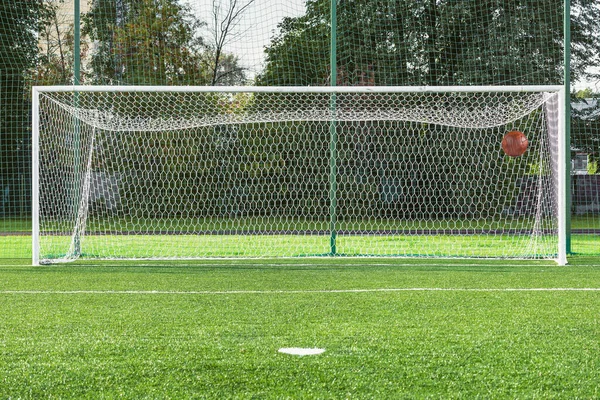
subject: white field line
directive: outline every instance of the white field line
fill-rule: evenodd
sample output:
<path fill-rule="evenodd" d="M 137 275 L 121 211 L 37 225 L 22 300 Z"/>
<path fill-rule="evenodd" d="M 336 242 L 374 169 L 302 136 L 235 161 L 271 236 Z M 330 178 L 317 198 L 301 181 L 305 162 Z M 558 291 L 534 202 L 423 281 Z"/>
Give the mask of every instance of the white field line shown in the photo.
<path fill-rule="evenodd" d="M 524 261 L 521 263 L 505 263 L 501 261 L 492 260 L 488 263 L 459 263 L 460 259 L 451 259 L 441 263 L 433 263 L 389 262 L 372 262 L 373 259 L 365 258 L 365 263 L 350 262 L 340 259 L 333 259 L 331 263 L 327 262 L 319 262 L 321 259 L 306 257 L 316 261 L 309 263 L 281 262 L 257 262 L 256 259 L 227 259 L 191 260 L 195 262 L 187 263 L 179 261 L 172 264 L 161 264 L 159 260 L 152 262 L 146 262 L 149 260 L 136 261 L 131 264 L 123 267 L 155 267 L 174 268 L 197 267 L 206 267 L 225 268 L 229 266 L 252 268 L 279 267 L 313 267 L 317 268 L 324 267 L 361 267 L 365 268 L 372 267 L 500 267 L 504 268 L 523 267 L 557 267 L 557 264 L 551 261 L 543 260 L 536 262 L 528 263 Z M 80 261 L 73 265 L 77 267 L 121 266 L 121 264 L 111 264 L 110 262 L 88 263 Z M 591 263 L 589 264 L 577 264 L 577 267 L 600 267 L 600 263 Z M 65 264 L 58 263 L 50 266 L 46 265 L 39 268 L 48 268 L 65 266 Z M 0 264 L 0 267 L 16 267 L 12 264 Z M 559 267 L 568 269 L 569 265 Z M 27 267 L 30 265 L 22 265 Z"/>
<path fill-rule="evenodd" d="M 479 263 L 467 263 L 453 262 L 454 260 L 444 263 L 421 263 L 399 262 L 372 262 L 368 259 L 363 263 L 352 263 L 341 260 L 334 260 L 330 263 L 316 261 L 311 263 L 259 262 L 252 262 L 252 259 L 245 260 L 229 259 L 213 259 L 208 262 L 192 263 L 178 263 L 163 265 L 158 262 L 135 262 L 127 267 L 160 267 L 171 268 L 202 267 L 209 266 L 226 268 L 227 266 L 246 267 L 250 269 L 254 267 L 260 268 L 269 267 L 347 267 L 457 267 L 505 267 L 509 268 L 516 267 L 558 267 L 557 263 L 541 261 L 537 263 L 505 263 L 501 262 Z M 83 262 L 79 262 L 75 266 L 79 267 L 94 266 L 111 266 L 110 262 L 106 264 L 97 263 L 87 264 Z M 600 267 L 600 264 L 578 264 L 577 267 Z M 53 264 L 53 266 L 64 266 L 64 264 Z M 569 269 L 569 265 L 559 267 Z M 45 266 L 41 268 L 47 268 L 50 266 Z"/>
<path fill-rule="evenodd" d="M 0 290 L 0 294 L 8 295 L 15 294 L 63 294 L 67 295 L 74 294 L 122 295 L 225 295 L 248 294 L 304 294 L 369 293 L 404 292 L 600 292 L 600 288 L 594 288 L 590 287 L 578 288 L 557 287 L 549 288 L 437 288 L 415 287 L 413 288 L 384 288 L 362 289 L 298 290 L 244 290 L 214 291 L 176 291 L 154 290 Z"/>

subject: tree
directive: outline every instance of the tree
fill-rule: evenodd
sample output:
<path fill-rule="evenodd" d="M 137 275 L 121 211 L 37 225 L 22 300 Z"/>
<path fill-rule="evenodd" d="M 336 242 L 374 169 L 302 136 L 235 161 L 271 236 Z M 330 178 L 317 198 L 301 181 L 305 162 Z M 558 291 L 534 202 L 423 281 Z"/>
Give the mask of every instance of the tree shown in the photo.
<path fill-rule="evenodd" d="M 600 80 L 600 46 L 600 24 L 597 23 L 600 19 L 600 4 L 594 0 L 574 0 L 572 4 L 571 22 L 572 50 L 574 57 L 571 58 L 571 82 L 575 82 L 579 80 Z"/>
<path fill-rule="evenodd" d="M 209 57 L 212 74 L 211 79 L 211 85 L 237 84 L 246 82 L 244 70 L 240 65 L 237 57 L 231 54 L 225 54 L 224 50 L 226 45 L 240 38 L 245 33 L 239 29 L 239 25 L 242 15 L 256 0 L 248 0 L 241 2 L 238 0 L 228 0 L 226 8 L 223 8 L 223 0 L 213 0 L 212 5 L 212 20 L 209 30 L 212 36 L 211 40 Z"/>
<path fill-rule="evenodd" d="M 73 83 L 75 42 L 74 33 L 74 25 L 70 16 L 62 15 L 59 12 L 59 3 L 49 3 L 47 8 L 48 12 L 48 19 L 42 28 L 39 33 L 39 42 L 41 43 L 38 61 L 36 67 L 31 70 L 31 79 L 39 85 L 65 85 Z M 85 60 L 88 50 L 88 44 L 86 40 L 81 40 L 80 47 L 80 59 Z M 85 80 L 85 76 L 80 81 L 82 84 Z"/>
<path fill-rule="evenodd" d="M 30 141 L 30 105 L 24 92 L 28 87 L 26 81 L 27 72 L 36 65 L 38 58 L 38 41 L 37 34 L 43 27 L 50 15 L 47 5 L 41 0 L 31 0 L 29 1 L 4 1 L 0 2 L 0 67 L 0 99 L 1 103 L 0 118 L 0 187 L 4 197 L 5 189 L 9 190 L 11 208 L 2 210 L 0 212 L 26 215 L 29 209 L 29 203 L 27 197 L 17 197 L 18 192 L 28 193 Z"/>
<path fill-rule="evenodd" d="M 271 45 L 264 49 L 266 54 L 265 60 L 266 64 L 264 71 L 257 78 L 257 85 L 298 86 L 315 86 L 328 84 L 329 78 L 329 11 L 328 2 L 323 0 L 309 0 L 306 5 L 307 10 L 305 15 L 295 18 L 285 17 L 279 25 L 280 33 L 272 38 Z"/>
<path fill-rule="evenodd" d="M 84 17 L 84 33 L 97 43 L 97 48 L 91 59 L 92 80 L 96 83 L 113 83 L 147 85 L 169 85 L 192 84 L 201 85 L 209 82 L 209 74 L 202 67 L 202 59 L 205 46 L 202 39 L 197 33 L 202 24 L 193 14 L 188 6 L 176 0 L 95 0 L 92 9 Z"/>
<path fill-rule="evenodd" d="M 210 72 L 210 85 L 217 86 L 228 86 L 243 85 L 247 83 L 248 79 L 246 75 L 246 69 L 240 65 L 239 57 L 231 53 L 221 53 L 218 62 L 215 62 L 217 57 L 210 47 L 204 53 L 202 66 L 205 70 Z"/>
<path fill-rule="evenodd" d="M 562 81 L 562 0 L 542 0 L 534 2 L 522 0 L 491 0 L 469 1 L 431 0 L 424 2 L 405 0 L 344 0 L 337 3 L 337 47 L 338 73 L 344 75 L 342 81 L 348 85 L 360 84 L 360 75 L 372 73 L 376 85 L 493 85 L 550 84 Z M 323 70 L 328 70 L 330 13 L 328 0 L 308 0 L 306 14 L 300 17 L 284 19 L 266 52 L 266 66 L 259 80 L 262 84 L 326 84 L 329 79 L 323 79 Z M 590 0 L 573 0 L 572 33 L 572 81 L 589 75 L 588 67 L 599 63 L 600 51 L 600 7 Z"/>
<path fill-rule="evenodd" d="M 597 164 L 600 159 L 600 96 L 593 94 L 591 89 L 589 89 L 579 91 L 571 94 L 571 150 L 574 151 L 587 153 L 590 161 Z M 596 169 L 596 173 L 600 172 Z"/>

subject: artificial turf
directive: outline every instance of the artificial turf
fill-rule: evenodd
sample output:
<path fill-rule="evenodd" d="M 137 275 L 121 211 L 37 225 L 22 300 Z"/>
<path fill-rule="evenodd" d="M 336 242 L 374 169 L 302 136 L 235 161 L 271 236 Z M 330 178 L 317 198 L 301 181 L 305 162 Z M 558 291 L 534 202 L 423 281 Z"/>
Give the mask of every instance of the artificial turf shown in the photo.
<path fill-rule="evenodd" d="M 600 396 L 600 341 L 600 259 L 575 257 L 567 268 L 545 262 L 507 262 L 364 259 L 239 260 L 194 262 L 111 262 L 32 267 L 21 261 L 0 265 L 0 398 L 480 398 L 592 398 Z M 300 357 L 277 353 L 280 347 L 320 347 L 326 350 L 322 355 Z"/>

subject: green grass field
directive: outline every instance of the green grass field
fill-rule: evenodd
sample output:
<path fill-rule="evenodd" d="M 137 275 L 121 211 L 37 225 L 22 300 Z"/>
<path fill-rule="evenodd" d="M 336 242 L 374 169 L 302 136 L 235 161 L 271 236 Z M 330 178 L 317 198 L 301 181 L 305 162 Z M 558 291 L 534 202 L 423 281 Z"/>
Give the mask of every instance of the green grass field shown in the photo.
<path fill-rule="evenodd" d="M 137 234 L 140 229 L 140 221 L 121 219 L 110 229 L 102 219 L 89 221 L 82 249 L 88 258 L 106 256 L 105 249 L 109 247 L 118 248 L 119 257 L 139 258 L 166 257 L 250 257 L 313 256 L 330 253 L 329 222 L 303 219 L 271 218 L 256 217 L 235 219 L 158 219 L 150 226 L 148 234 Z M 555 239 L 550 238 L 539 241 L 533 248 L 527 239 L 513 232 L 530 226 L 532 221 L 522 218 L 510 222 L 457 220 L 429 221 L 364 220 L 339 221 L 338 253 L 348 255 L 425 256 L 508 257 L 512 254 L 524 255 L 534 248 L 537 254 L 553 257 L 556 251 Z M 27 219 L 0 219 L 0 258 L 31 258 L 31 221 Z M 577 232 L 572 235 L 572 252 L 577 255 L 600 256 L 600 240 L 598 220 L 582 216 L 572 216 L 572 228 Z M 42 240 L 42 254 L 61 257 L 68 251 L 71 239 L 69 235 L 45 235 Z M 452 229 L 492 231 L 496 229 L 506 229 L 505 234 L 465 235 L 429 235 L 425 233 Z M 199 232 L 211 232 L 216 230 L 253 233 L 244 235 L 225 235 L 195 234 Z M 411 231 L 410 235 L 385 235 L 398 229 Z M 104 233 L 115 229 L 129 234 L 116 237 Z M 153 229 L 157 234 L 167 230 L 171 235 L 152 234 Z M 297 233 L 279 236 L 279 232 Z M 373 235 L 360 235 L 365 232 L 378 233 Z M 256 232 L 272 232 L 264 236 Z M 105 244 L 112 240 L 110 247 Z M 459 255 L 455 249 L 461 248 Z"/>
<path fill-rule="evenodd" d="M 88 259 L 101 258 L 114 254 L 120 258 L 182 258 L 199 257 L 203 258 L 244 257 L 295 257 L 322 256 L 330 253 L 329 236 L 321 235 L 128 235 L 120 236 L 101 235 L 84 237 L 83 256 Z M 337 251 L 339 255 L 364 256 L 376 255 L 380 256 L 424 257 L 469 257 L 473 258 L 508 257 L 512 254 L 524 254 L 532 249 L 526 248 L 529 243 L 526 237 L 515 235 L 418 235 L 394 236 L 384 235 L 370 236 L 357 235 L 353 236 L 337 236 Z M 31 258 L 32 245 L 30 236 L 0 236 L 0 259 L 13 258 Z M 578 255 L 591 256 L 600 255 L 600 235 L 573 235 L 572 246 L 573 252 Z M 64 257 L 70 246 L 71 240 L 69 236 L 45 237 L 42 241 L 42 250 L 44 255 L 56 258 Z M 556 258 L 556 244 L 551 237 L 546 241 L 540 240 L 535 248 L 537 255 L 546 258 Z"/>
<path fill-rule="evenodd" d="M 598 398 L 600 389 L 600 258 L 572 257 L 570 266 L 558 267 L 552 262 L 537 262 L 387 259 L 343 259 L 309 258 L 290 260 L 231 260 L 196 262 L 112 262 L 30 267 L 27 260 L 0 260 L 0 398 L 308 398 Z M 318 347 L 326 350 L 322 355 L 300 357 L 278 353 L 281 347 Z"/>

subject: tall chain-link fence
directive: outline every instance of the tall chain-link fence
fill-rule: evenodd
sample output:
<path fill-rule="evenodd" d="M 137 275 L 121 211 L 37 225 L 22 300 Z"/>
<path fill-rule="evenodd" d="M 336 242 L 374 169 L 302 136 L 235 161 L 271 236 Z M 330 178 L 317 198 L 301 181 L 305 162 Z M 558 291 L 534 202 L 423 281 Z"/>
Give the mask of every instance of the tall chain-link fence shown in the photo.
<path fill-rule="evenodd" d="M 81 85 L 99 85 L 318 86 L 322 85 L 409 86 L 532 85 L 564 84 L 563 44 L 567 38 L 571 43 L 570 77 L 571 91 L 571 251 L 580 254 L 600 255 L 600 33 L 600 7 L 593 1 L 571 0 L 570 35 L 563 35 L 565 3 L 561 0 L 526 1 L 522 0 L 457 1 L 365 0 L 191 0 L 13 0 L 0 3 L 0 258 L 31 258 L 31 86 L 73 84 L 76 71 Z"/>

